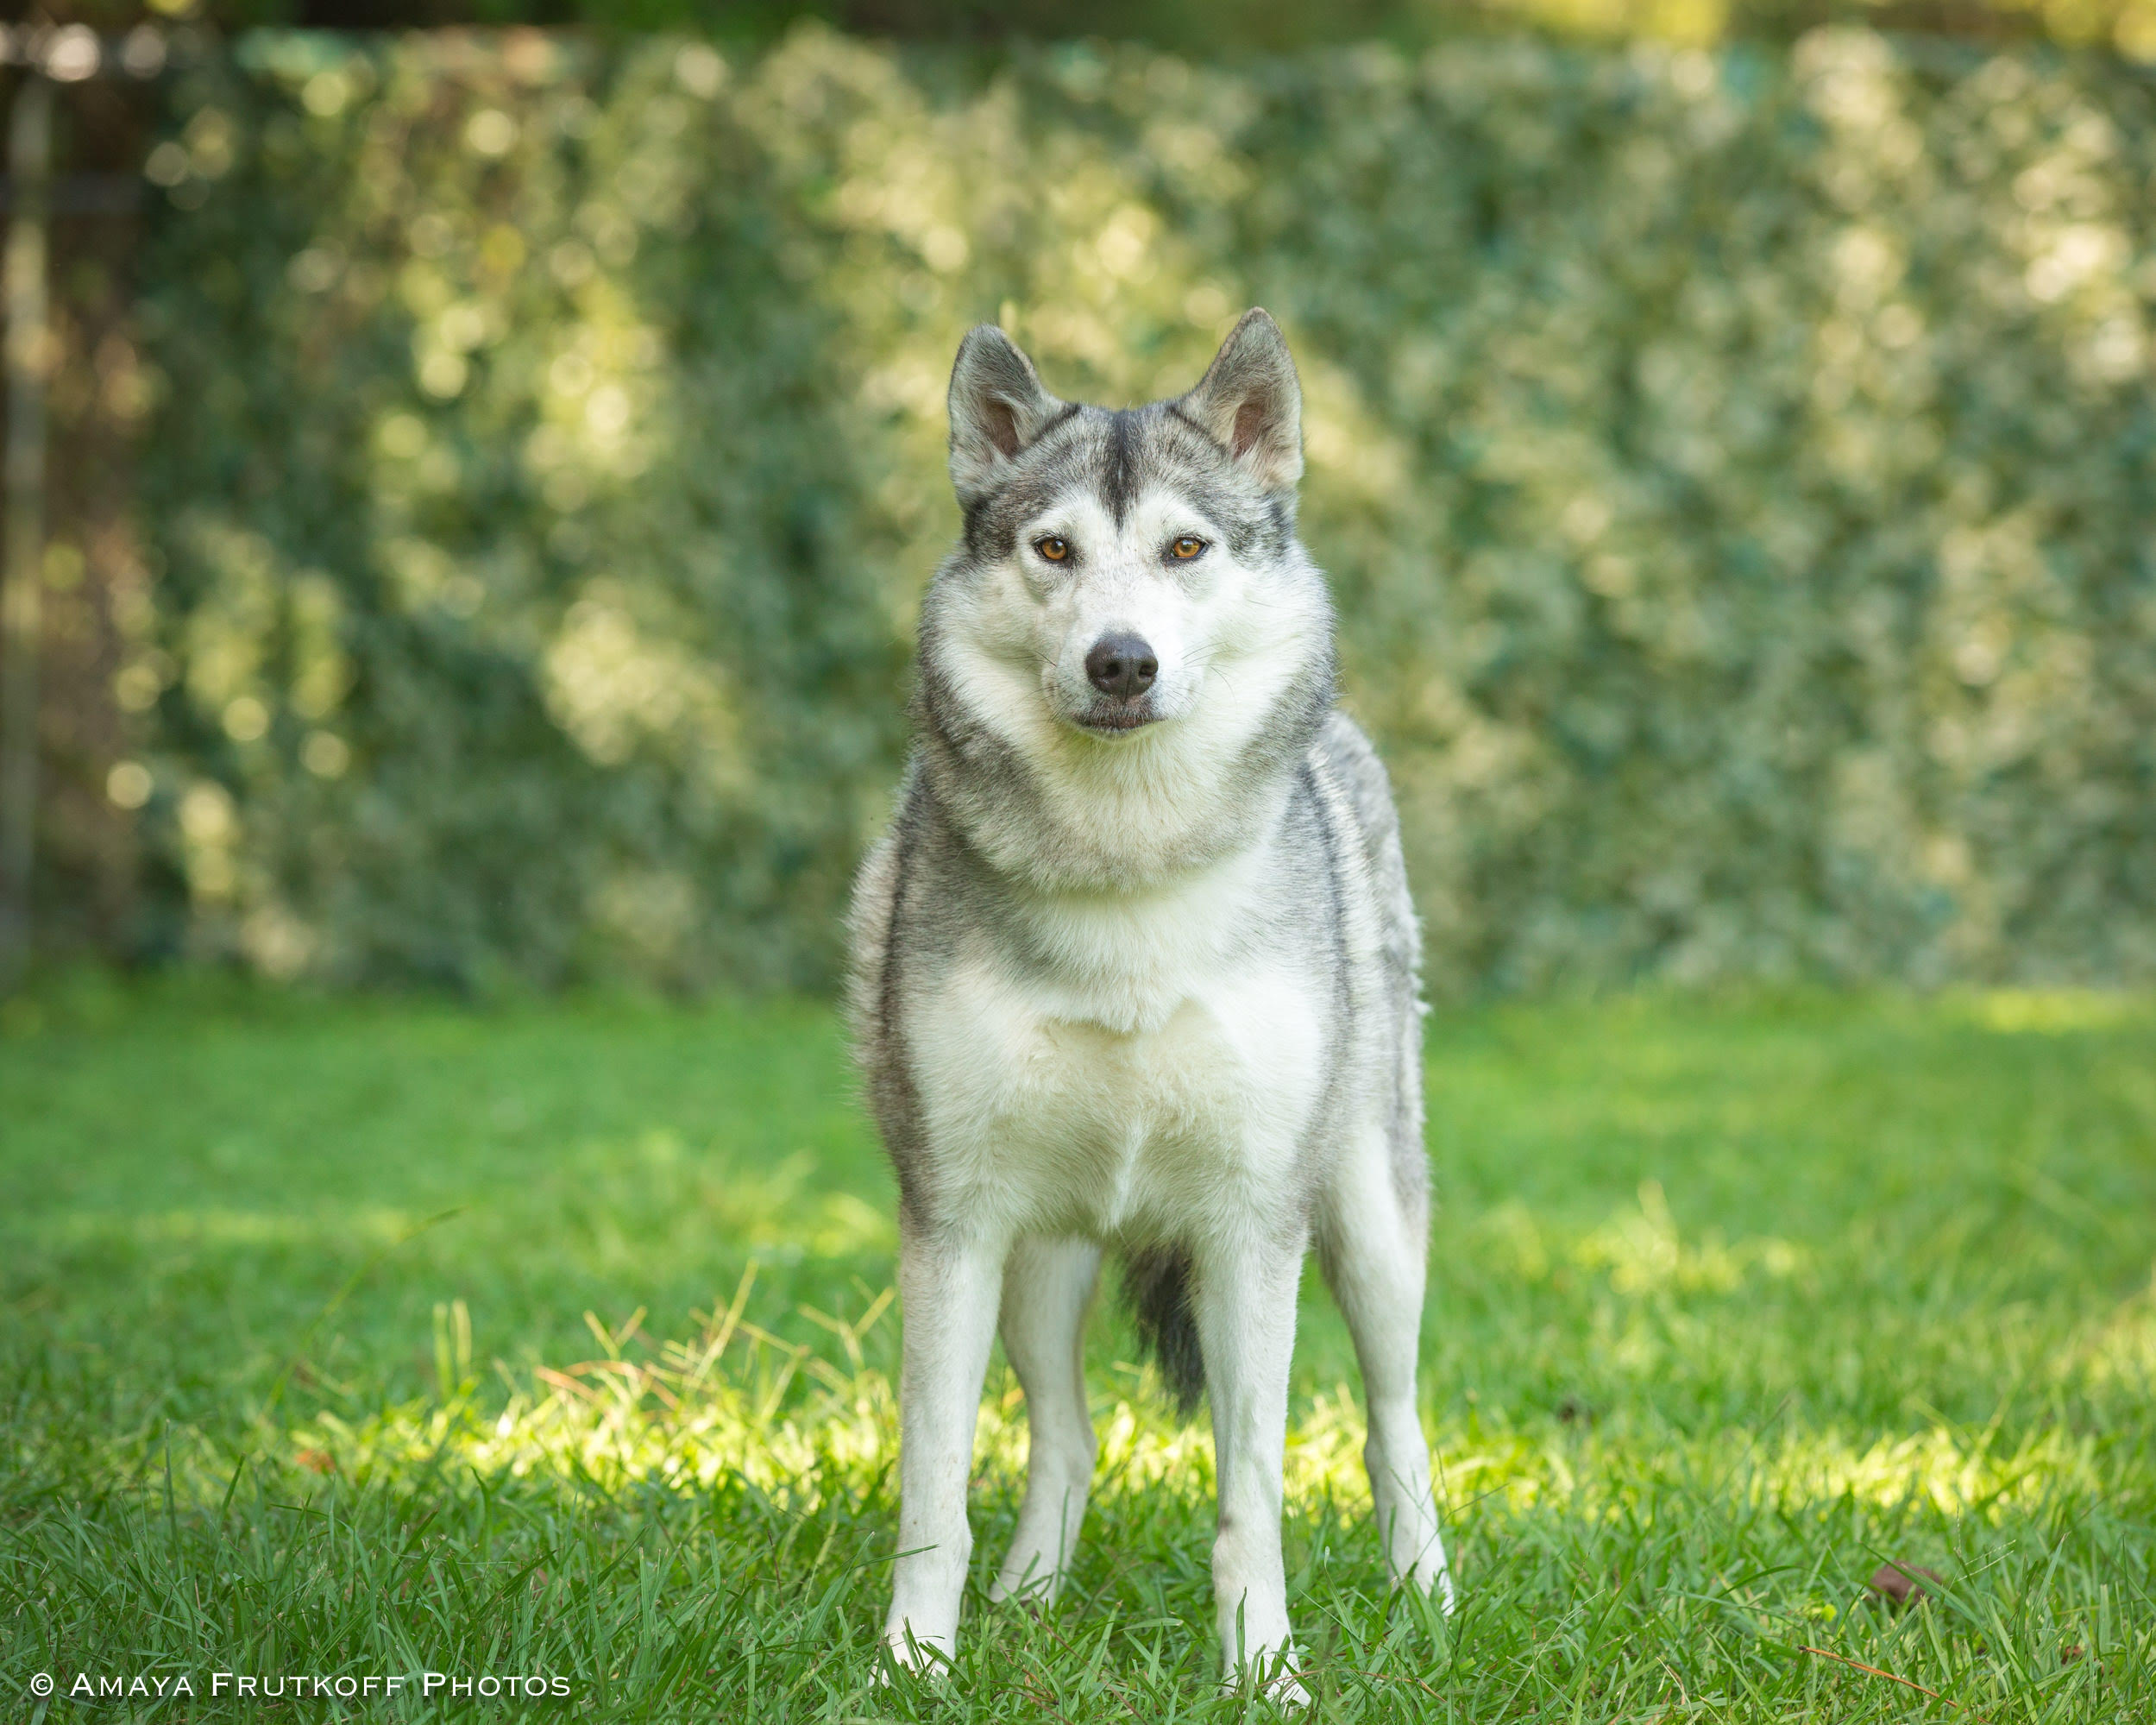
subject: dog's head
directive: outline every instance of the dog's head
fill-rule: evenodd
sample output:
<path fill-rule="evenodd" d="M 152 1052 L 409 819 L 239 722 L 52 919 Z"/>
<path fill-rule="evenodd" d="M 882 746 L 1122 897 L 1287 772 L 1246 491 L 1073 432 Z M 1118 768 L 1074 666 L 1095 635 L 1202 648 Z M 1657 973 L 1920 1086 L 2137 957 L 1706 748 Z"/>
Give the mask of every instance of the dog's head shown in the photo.
<path fill-rule="evenodd" d="M 1234 698 L 1236 671 L 1310 629 L 1310 570 L 1293 540 L 1295 494 L 1301 470 L 1299 384 L 1283 336 L 1267 313 L 1255 309 L 1241 318 L 1196 387 L 1180 398 L 1120 412 L 1063 402 L 1048 393 L 1026 356 L 995 326 L 976 327 L 960 346 L 950 387 L 951 475 L 965 516 L 964 567 L 971 593 L 965 626 L 976 652 L 1028 678 L 1046 715 L 1059 726 L 1111 746 L 1151 727 L 1197 718 L 1210 701 Z"/>
<path fill-rule="evenodd" d="M 1301 472 L 1299 384 L 1282 335 L 1265 312 L 1241 319 L 1196 387 L 1183 397 L 1121 412 L 1064 402 L 1047 392 L 1028 361 L 998 329 L 977 327 L 961 345 L 950 387 L 951 473 L 965 519 L 964 539 L 938 572 L 922 613 L 920 704 L 928 769 L 945 804 L 996 865 L 1042 881 L 1126 885 L 1223 854 L 1253 829 L 1331 703 L 1332 616 L 1323 579 L 1294 538 L 1295 488 Z"/>

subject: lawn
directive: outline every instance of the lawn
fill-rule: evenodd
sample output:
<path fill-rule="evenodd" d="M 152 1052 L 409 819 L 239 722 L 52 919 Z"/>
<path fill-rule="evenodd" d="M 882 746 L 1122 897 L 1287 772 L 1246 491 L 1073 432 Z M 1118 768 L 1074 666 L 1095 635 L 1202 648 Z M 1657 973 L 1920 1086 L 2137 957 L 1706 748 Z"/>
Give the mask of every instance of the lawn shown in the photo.
<path fill-rule="evenodd" d="M 1206 1596 L 1211 1460 L 1204 1420 L 1180 1426 L 1111 1311 L 1094 1325 L 1092 1385 L 1103 1470 L 1073 1588 L 1045 1615 L 971 1600 L 959 1671 L 946 1684 L 875 1686 L 874 1653 L 895 1531 L 891 1190 L 827 1007 L 588 1001 L 483 1010 L 82 980 L 0 1017 L 0 1717 L 1197 1720 L 1273 1716 L 1268 1702 L 1216 1693 Z M 1351 1354 L 1319 1284 L 1307 1284 L 1290 1452 L 1290 1597 L 1323 1719 L 2150 1721 L 2156 1705 L 2156 1000 L 2065 994 L 1715 999 L 1656 997 L 1439 1013 L 1428 1036 L 1436 1218 L 1423 1392 L 1463 1605 L 1449 1621 L 1387 1591 L 1367 1510 Z M 1015 1515 L 1023 1411 L 1000 1362 L 990 1375 L 974 1498 L 977 1572 L 987 1573 Z M 1937 1571 L 1929 1599 L 1890 1611 L 1865 1585 L 1889 1559 Z M 141 1677 L 146 1693 L 91 1705 L 69 1690 Z M 271 1711 L 261 1683 L 313 1685 Z"/>

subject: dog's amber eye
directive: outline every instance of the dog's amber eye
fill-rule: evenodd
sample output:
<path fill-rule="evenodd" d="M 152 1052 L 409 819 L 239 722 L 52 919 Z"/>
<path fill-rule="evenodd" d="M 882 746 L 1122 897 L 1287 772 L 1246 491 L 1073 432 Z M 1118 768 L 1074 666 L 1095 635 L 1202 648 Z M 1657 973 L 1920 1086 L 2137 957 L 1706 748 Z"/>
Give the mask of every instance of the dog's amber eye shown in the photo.
<path fill-rule="evenodd" d="M 1173 540 L 1169 549 L 1171 556 L 1177 560 L 1189 560 L 1196 557 L 1207 548 L 1207 542 L 1193 535 L 1183 535 Z"/>
<path fill-rule="evenodd" d="M 1035 542 L 1034 549 L 1045 559 L 1051 562 L 1059 563 L 1067 559 L 1070 554 L 1070 547 L 1067 541 L 1060 536 L 1048 535 Z"/>

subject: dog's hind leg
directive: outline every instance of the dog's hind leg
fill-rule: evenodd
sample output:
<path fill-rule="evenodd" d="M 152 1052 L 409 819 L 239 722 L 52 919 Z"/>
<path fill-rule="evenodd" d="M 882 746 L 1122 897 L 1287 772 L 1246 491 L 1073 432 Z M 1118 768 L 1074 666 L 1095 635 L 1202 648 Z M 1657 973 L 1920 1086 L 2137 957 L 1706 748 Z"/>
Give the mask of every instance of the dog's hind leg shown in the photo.
<path fill-rule="evenodd" d="M 1027 1238 L 1017 1242 L 1004 1272 L 1000 1331 L 1007 1356 L 1023 1388 L 1028 1421 L 1028 1472 L 1024 1499 L 1013 1542 L 990 1590 L 992 1597 L 1053 1598 L 1075 1549 L 1093 1474 L 1097 1447 L 1087 1405 L 1083 1365 L 1084 1329 L 1101 1261 L 1101 1249 L 1088 1241 Z"/>
<path fill-rule="evenodd" d="M 1372 1131 L 1350 1146 L 1333 1175 L 1320 1218 L 1320 1256 L 1355 1344 L 1364 1383 L 1367 1426 L 1365 1457 L 1389 1569 L 1396 1583 L 1411 1583 L 1452 1609 L 1453 1595 L 1431 1487 L 1429 1451 L 1417 1410 L 1416 1379 L 1427 1255 L 1426 1224 L 1420 1202 L 1405 1202 L 1394 1185 L 1384 1135 Z"/>
<path fill-rule="evenodd" d="M 1289 1373 L 1304 1239 L 1299 1231 L 1291 1239 L 1251 1236 L 1196 1244 L 1193 1253 L 1195 1308 L 1214 1431 L 1219 1514 L 1212 1557 L 1216 1611 L 1227 1677 L 1284 1662 L 1292 1673 L 1293 1653 L 1286 1611 L 1281 1537 L 1284 1453 Z M 1303 1700 L 1300 1684 L 1285 1672 L 1274 1694 L 1282 1701 Z"/>
<path fill-rule="evenodd" d="M 945 1236 L 902 1221 L 899 1280 L 904 1306 L 901 1399 L 901 1509 L 894 1594 L 883 1638 L 900 1663 L 913 1666 L 953 1652 L 971 1542 L 965 1501 L 979 1403 L 993 1334 L 998 1283 L 1007 1252 L 1003 1243 Z"/>

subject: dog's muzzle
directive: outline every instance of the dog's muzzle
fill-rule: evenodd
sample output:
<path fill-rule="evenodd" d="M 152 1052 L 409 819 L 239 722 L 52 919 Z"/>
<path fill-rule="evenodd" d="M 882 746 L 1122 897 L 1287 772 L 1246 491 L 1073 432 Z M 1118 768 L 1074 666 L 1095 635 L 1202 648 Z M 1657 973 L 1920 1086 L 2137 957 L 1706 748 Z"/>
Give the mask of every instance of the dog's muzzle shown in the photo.
<path fill-rule="evenodd" d="M 1150 645 L 1134 633 L 1124 631 L 1103 635 L 1087 653 L 1084 664 L 1088 680 L 1102 697 L 1078 721 L 1087 728 L 1106 732 L 1134 730 L 1153 720 L 1149 694 L 1160 670 L 1158 658 Z"/>

